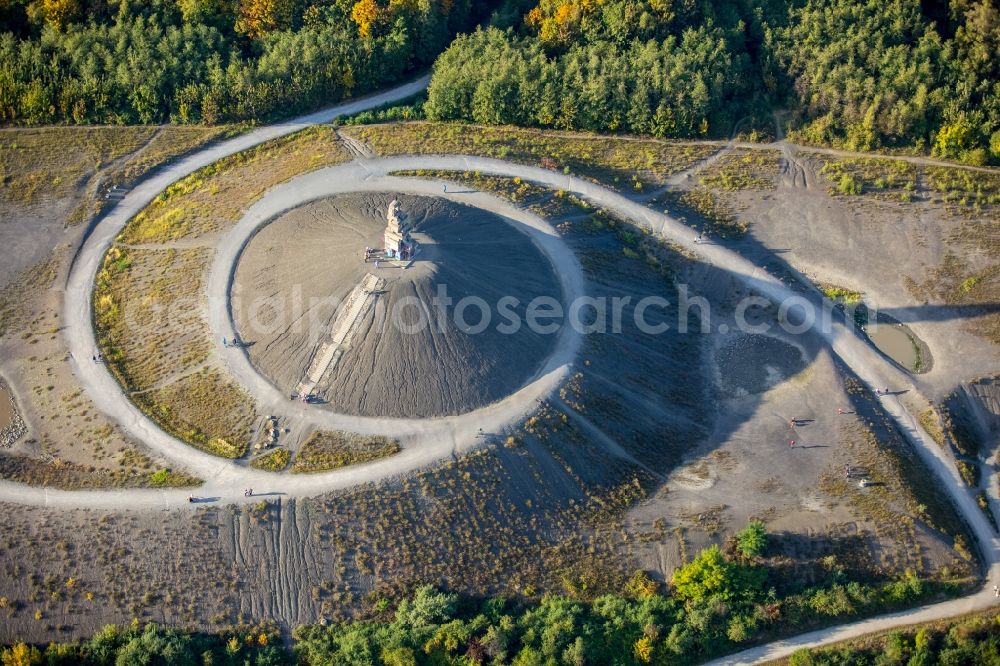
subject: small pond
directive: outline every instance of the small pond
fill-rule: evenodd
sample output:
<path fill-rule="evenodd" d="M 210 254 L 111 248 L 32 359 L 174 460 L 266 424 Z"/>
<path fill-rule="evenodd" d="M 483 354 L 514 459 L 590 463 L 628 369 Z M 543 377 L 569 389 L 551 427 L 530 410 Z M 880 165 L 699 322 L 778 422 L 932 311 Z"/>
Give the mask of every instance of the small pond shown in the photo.
<path fill-rule="evenodd" d="M 914 373 L 923 373 L 929 371 L 931 366 L 931 358 L 929 350 L 926 345 L 909 327 L 890 318 L 880 315 L 878 323 L 873 323 L 866 327 L 865 331 L 872 343 L 884 354 L 908 371 Z"/>
<path fill-rule="evenodd" d="M 0 385 L 0 432 L 12 425 L 14 416 L 11 393 L 6 388 Z"/>

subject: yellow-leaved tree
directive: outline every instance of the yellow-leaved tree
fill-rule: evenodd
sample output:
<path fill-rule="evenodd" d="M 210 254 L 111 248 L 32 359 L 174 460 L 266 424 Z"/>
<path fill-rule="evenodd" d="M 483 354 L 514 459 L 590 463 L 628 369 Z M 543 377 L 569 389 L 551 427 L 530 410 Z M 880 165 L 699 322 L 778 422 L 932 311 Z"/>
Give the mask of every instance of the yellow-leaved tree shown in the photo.
<path fill-rule="evenodd" d="M 276 30 L 283 30 L 291 27 L 295 8 L 295 0 L 240 0 L 238 16 L 235 27 L 236 31 L 252 39 L 258 39 Z"/>
<path fill-rule="evenodd" d="M 374 27 L 379 18 L 380 12 L 380 7 L 375 0 L 360 0 L 354 4 L 351 13 L 351 17 L 358 27 L 358 32 L 361 37 L 368 37 L 372 35 Z"/>
<path fill-rule="evenodd" d="M 60 31 L 64 30 L 66 26 L 78 18 L 81 13 L 81 8 L 79 0 L 43 0 L 42 5 L 42 11 L 45 22 Z"/>
<path fill-rule="evenodd" d="M 0 654 L 0 660 L 3 666 L 35 666 L 42 663 L 42 655 L 38 649 L 23 643 L 19 643 L 3 650 Z"/>

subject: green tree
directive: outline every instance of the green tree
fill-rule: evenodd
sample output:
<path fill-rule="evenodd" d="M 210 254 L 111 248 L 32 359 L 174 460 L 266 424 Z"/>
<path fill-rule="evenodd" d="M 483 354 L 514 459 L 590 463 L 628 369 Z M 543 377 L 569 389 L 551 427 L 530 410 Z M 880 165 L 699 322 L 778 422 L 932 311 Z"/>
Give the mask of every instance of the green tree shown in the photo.
<path fill-rule="evenodd" d="M 672 583 L 674 591 L 680 598 L 697 600 L 717 595 L 724 597 L 732 596 L 731 581 L 732 583 L 731 567 L 717 546 L 713 545 L 701 551 L 692 562 L 676 569 L 672 577 Z"/>
<path fill-rule="evenodd" d="M 177 4 L 182 14 L 184 21 L 190 23 L 199 23 L 213 26 L 224 31 L 232 28 L 235 24 L 237 9 L 236 0 L 178 0 Z"/>
<path fill-rule="evenodd" d="M 758 520 L 754 520 L 749 522 L 745 528 L 737 533 L 736 537 L 739 550 L 745 558 L 756 558 L 763 554 L 767 546 L 767 540 L 766 527 L 762 521 Z"/>
<path fill-rule="evenodd" d="M 382 663 L 386 666 L 416 666 L 417 662 L 416 656 L 413 650 L 407 647 L 395 647 L 397 648 L 385 649 L 382 651 L 380 656 Z"/>
<path fill-rule="evenodd" d="M 440 592 L 430 585 L 426 585 L 418 588 L 412 597 L 402 601 L 396 610 L 396 622 L 402 626 L 417 627 L 422 627 L 446 622 L 452 618 L 458 599 L 457 595 Z"/>
<path fill-rule="evenodd" d="M 936 136 L 934 142 L 933 151 L 935 155 L 946 158 L 959 159 L 974 145 L 974 128 L 967 116 L 961 115 L 952 122 L 941 127 Z"/>

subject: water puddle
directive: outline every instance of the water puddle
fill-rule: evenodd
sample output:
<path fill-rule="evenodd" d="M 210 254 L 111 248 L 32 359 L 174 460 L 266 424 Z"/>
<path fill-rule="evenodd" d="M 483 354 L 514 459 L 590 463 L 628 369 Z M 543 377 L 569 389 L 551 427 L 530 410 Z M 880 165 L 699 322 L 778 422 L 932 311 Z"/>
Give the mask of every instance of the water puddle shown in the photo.
<path fill-rule="evenodd" d="M 930 368 L 931 361 L 929 351 L 924 343 L 907 326 L 894 321 L 884 320 L 880 316 L 880 322 L 867 326 L 865 331 L 871 341 L 880 351 L 905 369 L 913 373 L 920 373 L 927 372 Z"/>
<path fill-rule="evenodd" d="M 0 432 L 13 424 L 14 416 L 12 401 L 12 397 L 9 391 L 0 385 Z"/>

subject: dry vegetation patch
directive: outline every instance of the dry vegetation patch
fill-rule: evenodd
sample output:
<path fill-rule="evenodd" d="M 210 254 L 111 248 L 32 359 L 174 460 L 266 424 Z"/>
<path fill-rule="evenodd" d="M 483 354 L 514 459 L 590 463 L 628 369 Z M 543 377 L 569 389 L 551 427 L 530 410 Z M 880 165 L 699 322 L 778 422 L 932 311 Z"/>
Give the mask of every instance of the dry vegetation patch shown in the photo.
<path fill-rule="evenodd" d="M 316 126 L 222 159 L 193 173 L 170 186 L 129 223 L 118 238 L 119 242 L 128 244 L 161 243 L 182 238 L 193 238 L 220 231 L 237 221 L 244 210 L 273 186 L 301 173 L 344 161 L 348 155 L 332 129 L 326 126 Z"/>
<path fill-rule="evenodd" d="M 671 214 L 679 218 L 679 220 L 711 235 L 726 239 L 737 239 L 745 235 L 749 228 L 749 224 L 737 215 L 733 207 L 727 199 L 707 187 L 696 187 L 689 190 L 671 190 L 649 203 L 652 207 L 663 209 L 664 213 Z"/>
<path fill-rule="evenodd" d="M 843 437 L 846 449 L 850 451 L 854 466 L 863 472 L 869 485 L 862 489 L 855 483 L 846 483 L 840 471 L 831 470 L 823 482 L 824 490 L 835 497 L 846 496 L 850 504 L 875 525 L 878 534 L 888 536 L 898 544 L 913 544 L 912 561 L 904 564 L 915 571 L 922 572 L 924 565 L 916 535 L 914 519 L 918 519 L 931 528 L 949 536 L 962 559 L 956 559 L 953 569 L 963 567 L 973 559 L 968 550 L 969 541 L 965 527 L 947 496 L 943 495 L 911 446 L 904 441 L 891 420 L 876 403 L 870 402 L 862 406 L 861 422 L 844 428 Z M 849 393 L 861 397 L 865 390 L 854 378 L 846 381 Z"/>
<path fill-rule="evenodd" d="M 585 214 L 593 208 L 588 202 L 573 194 L 560 190 L 554 192 L 549 189 L 515 177 L 485 175 L 479 172 L 465 172 L 417 169 L 392 172 L 390 175 L 450 180 L 506 199 L 514 203 L 527 207 L 540 216 L 550 218 L 578 214 Z"/>
<path fill-rule="evenodd" d="M 179 126 L 171 125 L 160 128 L 147 145 L 129 159 L 115 172 L 111 175 L 110 180 L 122 183 L 130 183 L 149 171 L 208 143 L 226 137 L 238 131 L 238 127 L 222 125 L 216 126 Z"/>
<path fill-rule="evenodd" d="M 951 167 L 940 167 L 934 166 L 925 168 L 927 185 L 931 193 L 932 200 L 949 205 L 951 211 L 965 216 L 981 213 L 987 210 L 995 210 L 1000 204 L 1000 173 L 975 171 Z"/>
<path fill-rule="evenodd" d="M 0 474 L 2 478 L 31 485 L 40 485 L 68 490 L 92 489 L 96 488 L 153 487 L 158 488 L 199 486 L 202 480 L 181 472 L 176 472 L 168 468 L 156 468 L 149 457 L 133 449 L 125 449 L 118 457 L 118 467 L 110 469 L 55 459 L 46 460 L 20 455 L 0 455 Z"/>
<path fill-rule="evenodd" d="M 471 126 L 463 124 L 415 122 L 351 127 L 342 131 L 367 143 L 380 155 L 405 154 L 437 154 L 450 153 L 478 155 L 537 165 L 583 175 L 599 181 L 608 186 L 639 191 L 651 185 L 662 183 L 667 177 L 716 152 L 719 147 L 711 144 L 674 143 L 652 139 L 638 139 L 581 134 L 564 134 L 511 127 Z"/>
<path fill-rule="evenodd" d="M 133 442 L 96 410 L 89 398 L 76 386 L 61 338 L 57 295 L 51 288 L 67 252 L 57 251 L 44 260 L 22 272 L 0 291 L 0 336 L 5 336 L 13 368 L 21 369 L 9 379 L 16 379 L 28 397 L 18 408 L 22 418 L 29 426 L 29 438 L 21 440 L 13 452 L 0 456 L 0 475 L 25 483 L 48 485 L 64 488 L 138 486 L 149 485 L 149 476 L 157 470 L 158 463 L 139 451 Z M 27 450 L 42 457 L 24 455 Z"/>
<path fill-rule="evenodd" d="M 778 163 L 779 153 L 775 150 L 738 149 L 738 148 L 722 156 L 704 170 L 699 178 L 700 185 L 714 189 L 730 192 L 746 190 L 769 191 L 775 189 L 778 173 Z"/>
<path fill-rule="evenodd" d="M 38 203 L 80 198 L 75 207 L 63 216 L 64 223 L 70 225 L 78 223 L 99 212 L 109 203 L 103 196 L 104 189 L 112 184 L 128 186 L 150 171 L 175 158 L 233 131 L 233 126 L 183 127 L 124 126 L 120 127 L 59 127 L 0 130 L 0 202 L 30 206 Z"/>
<path fill-rule="evenodd" d="M 206 451 L 226 458 L 240 458 L 246 453 L 257 418 L 255 403 L 238 385 L 223 377 L 219 370 L 205 368 L 160 388 L 132 395 L 135 403 L 169 433 Z"/>
<path fill-rule="evenodd" d="M 257 457 L 251 463 L 251 467 L 267 471 L 281 471 L 287 466 L 291 458 L 291 454 L 289 450 L 279 448 Z"/>
<path fill-rule="evenodd" d="M 394 455 L 401 450 L 398 441 L 380 436 L 368 436 L 340 431 L 315 431 L 305 442 L 296 457 L 291 472 L 296 473 L 307 473 L 325 471 L 367 462 Z"/>
<path fill-rule="evenodd" d="M 201 366 L 210 354 L 209 331 L 203 316 L 203 285 L 211 255 L 208 249 L 186 249 L 144 250 L 115 246 L 105 256 L 103 266 L 97 276 L 93 300 L 98 343 L 110 368 L 123 386 L 130 391 L 148 390 L 162 382 Z"/>
<path fill-rule="evenodd" d="M 156 131 L 154 127 L 125 126 L 96 128 L 62 127 L 0 130 L 0 202 L 35 203 L 43 197 L 64 197 L 69 195 L 92 174 L 107 166 L 113 161 L 135 151 L 152 138 Z"/>
<path fill-rule="evenodd" d="M 37 330 L 45 316 L 39 314 L 34 307 L 36 299 L 53 285 L 63 260 L 67 253 L 63 251 L 58 251 L 51 254 L 44 260 L 24 270 L 0 290 L 0 338 L 10 334 L 18 333 L 29 336 L 33 333 L 41 333 Z"/>
<path fill-rule="evenodd" d="M 868 194 L 882 200 L 908 202 L 912 200 L 917 191 L 919 168 L 910 162 L 888 158 L 849 158 L 835 159 L 819 154 L 810 155 L 822 164 L 819 173 L 825 176 L 829 183 L 828 191 L 832 194 L 846 196 Z"/>

